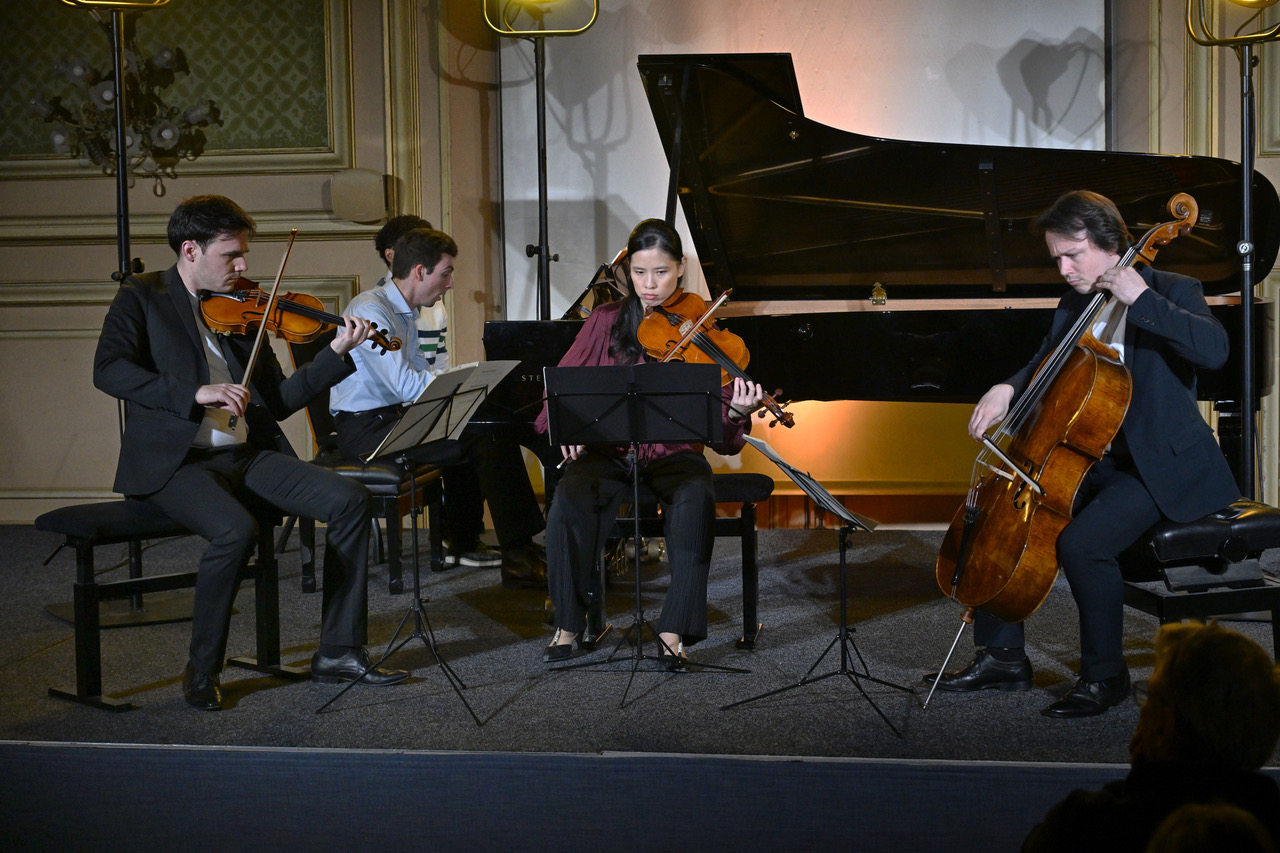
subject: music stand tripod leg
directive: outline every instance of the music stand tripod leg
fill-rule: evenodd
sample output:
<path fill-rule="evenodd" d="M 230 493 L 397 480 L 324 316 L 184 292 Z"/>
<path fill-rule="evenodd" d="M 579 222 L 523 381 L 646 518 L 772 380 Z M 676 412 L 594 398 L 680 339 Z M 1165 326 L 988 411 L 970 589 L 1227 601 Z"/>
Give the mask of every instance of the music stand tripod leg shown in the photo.
<path fill-rule="evenodd" d="M 797 683 L 784 686 L 753 697 L 723 706 L 720 710 L 726 710 L 802 687 L 835 676 L 843 675 L 849 680 L 896 736 L 901 738 L 902 734 L 861 685 L 862 679 L 913 694 L 913 689 L 869 676 L 866 664 L 851 637 L 852 630 L 848 623 L 847 568 L 848 545 L 847 537 L 855 528 L 846 524 L 839 531 L 840 554 L 839 571 L 840 603 L 840 625 L 836 636 L 828 645 L 807 672 Z M 838 643 L 841 650 L 841 660 L 838 668 L 816 676 L 811 674 Z M 861 673 L 852 665 L 855 656 L 862 667 Z"/>
<path fill-rule="evenodd" d="M 419 520 L 423 511 L 417 502 L 417 489 L 414 477 L 414 462 L 408 454 L 399 457 L 395 460 L 403 466 L 410 485 L 410 502 L 412 527 L 411 540 L 412 544 L 413 594 L 412 602 L 388 643 L 387 650 L 376 661 L 372 661 L 359 678 L 348 683 L 334 696 L 317 709 L 315 713 L 321 713 L 363 679 L 366 674 L 380 665 L 414 639 L 420 640 L 432 654 L 463 705 L 478 726 L 483 726 L 482 722 L 462 693 L 462 689 L 466 686 L 440 654 L 429 620 L 425 612 L 421 586 L 421 565 L 418 534 Z M 412 632 L 397 643 L 397 639 L 411 618 L 414 626 Z"/>

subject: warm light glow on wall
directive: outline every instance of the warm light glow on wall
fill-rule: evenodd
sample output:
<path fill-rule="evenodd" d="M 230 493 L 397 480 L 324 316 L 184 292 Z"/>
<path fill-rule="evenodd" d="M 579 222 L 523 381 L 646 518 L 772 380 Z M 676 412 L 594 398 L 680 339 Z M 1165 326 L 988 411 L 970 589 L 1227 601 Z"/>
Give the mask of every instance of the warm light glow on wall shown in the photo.
<path fill-rule="evenodd" d="M 790 405 L 797 425 L 791 429 L 767 426 L 765 421 L 753 419 L 752 435 L 768 443 L 788 464 L 813 476 L 835 495 L 898 494 L 962 494 L 967 487 L 978 446 L 967 436 L 966 425 L 973 406 L 967 404 L 917 403 L 892 403 L 873 401 L 800 401 Z M 716 471 L 741 471 L 765 473 L 779 480 L 778 494 L 788 494 L 791 486 L 772 463 L 749 447 L 736 457 L 708 455 Z"/>

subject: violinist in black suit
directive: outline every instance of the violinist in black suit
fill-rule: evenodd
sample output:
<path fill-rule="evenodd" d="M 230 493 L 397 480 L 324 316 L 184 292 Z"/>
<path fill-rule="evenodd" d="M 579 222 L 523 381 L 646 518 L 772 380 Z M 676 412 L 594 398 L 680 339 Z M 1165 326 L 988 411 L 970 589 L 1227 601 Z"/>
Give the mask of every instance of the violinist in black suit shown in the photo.
<path fill-rule="evenodd" d="M 1051 718 L 1072 718 L 1099 715 L 1128 696 L 1130 684 L 1122 649 L 1123 584 L 1117 556 L 1159 520 L 1190 521 L 1224 508 L 1241 494 L 1211 429 L 1200 414 L 1196 401 L 1196 368 L 1217 369 L 1227 361 L 1228 334 L 1210 312 L 1198 281 L 1183 275 L 1117 264 L 1131 242 L 1124 222 L 1113 202 L 1097 193 L 1078 191 L 1064 195 L 1035 222 L 1060 273 L 1072 289 L 1058 303 L 1049 335 L 1027 366 L 1005 382 L 993 386 L 975 406 L 968 428 L 975 441 L 1006 416 L 1013 401 L 1025 390 L 1039 365 L 1077 319 L 1095 292 L 1103 290 L 1113 294 L 1092 330 L 1095 337 L 1116 349 L 1132 377 L 1132 398 L 1119 432 L 1102 458 L 1089 469 L 1076 496 L 1073 517 L 1057 540 L 1057 554 L 1079 610 L 1081 657 L 1079 680 L 1064 697 L 1042 711 Z M 1031 665 L 1024 652 L 1023 625 L 1004 623 L 979 610 L 975 622 L 976 659 L 961 671 L 941 675 L 938 690 L 967 693 L 981 689 L 1026 690 L 1032 685 Z"/>
<path fill-rule="evenodd" d="M 327 523 L 320 647 L 312 659 L 311 679 L 330 682 L 355 680 L 366 669 L 368 494 L 362 485 L 296 458 L 277 423 L 355 369 L 348 352 L 370 339 L 369 322 L 349 317 L 330 346 L 286 379 L 269 346 L 263 346 L 249 382 L 243 380 L 255 338 L 249 334 L 217 334 L 206 324 L 199 306 L 201 291 L 229 292 L 247 268 L 246 257 L 256 224 L 237 204 L 221 196 L 203 195 L 181 202 L 168 221 L 168 239 L 177 260 L 167 271 L 131 276 L 121 285 L 106 316 L 95 355 L 94 382 L 99 389 L 126 402 L 126 420 L 114 490 L 148 501 L 209 542 L 198 569 L 189 660 L 182 676 L 187 703 L 207 711 L 221 708 L 220 679 L 239 567 L 248 559 L 256 539 L 256 521 L 242 501 L 247 494 L 290 513 Z M 387 684 L 404 680 L 408 673 L 375 669 L 364 676 L 364 683 Z"/>

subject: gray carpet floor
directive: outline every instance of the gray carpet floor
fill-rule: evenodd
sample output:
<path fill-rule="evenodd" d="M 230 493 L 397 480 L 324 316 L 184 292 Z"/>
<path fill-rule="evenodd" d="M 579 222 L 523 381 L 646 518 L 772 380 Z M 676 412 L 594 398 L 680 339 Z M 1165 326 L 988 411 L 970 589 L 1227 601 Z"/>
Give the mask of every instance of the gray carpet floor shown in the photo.
<path fill-rule="evenodd" d="M 58 539 L 27 526 L 0 526 L 0 740 L 417 750 L 460 750 L 601 754 L 617 752 L 951 760 L 1124 763 L 1139 708 L 1128 701 L 1098 719 L 1051 721 L 1038 712 L 1071 687 L 1078 658 L 1076 610 L 1062 579 L 1028 624 L 1029 654 L 1036 670 L 1034 690 L 1026 693 L 937 694 L 926 710 L 920 676 L 940 665 L 960 624 L 958 606 L 939 595 L 932 569 L 942 532 L 889 529 L 851 535 L 847 589 L 855 679 L 842 675 L 839 645 L 817 660 L 837 636 L 840 610 L 838 534 L 827 530 L 761 530 L 760 618 L 765 623 L 754 652 L 735 649 L 741 619 L 740 558 L 736 541 L 719 539 L 709 581 L 710 638 L 690 650 L 694 661 L 748 669 L 746 674 L 697 669 L 675 675 L 646 660 L 633 668 L 629 645 L 618 650 L 619 661 L 554 673 L 540 659 L 549 636 L 542 591 L 503 588 L 496 569 L 464 568 L 422 575 L 427 614 L 441 655 L 467 686 L 462 694 L 481 722 L 477 724 L 423 642 L 413 638 L 391 660 L 414 674 L 409 683 L 388 688 L 357 687 L 317 714 L 339 687 L 278 679 L 230 667 L 222 677 L 228 708 L 208 714 L 186 707 L 179 689 L 190 625 L 184 622 L 111 630 L 103 633 L 104 692 L 139 706 L 128 714 L 111 714 L 49 697 L 49 686 L 74 686 L 73 626 L 49 614 L 45 605 L 70 600 L 75 556 L 67 549 L 43 566 Z M 296 538 L 281 556 L 282 639 L 285 663 L 305 664 L 317 646 L 320 598 L 299 591 Z M 387 594 L 385 566 L 375 566 L 370 577 L 370 649 L 384 650 L 409 608 L 411 596 Z M 1155 618 L 1127 610 L 1124 647 L 1133 678 L 1150 674 Z M 185 538 L 148 543 L 144 560 L 148 574 L 190 569 L 204 543 Z M 239 595 L 228 654 L 252 654 L 252 586 Z M 609 613 L 616 628 L 633 624 L 632 581 L 620 578 L 609 586 Z M 659 564 L 646 564 L 641 576 L 647 614 L 654 616 L 667 582 Z M 123 547 L 99 549 L 98 566 L 115 578 L 125 574 Z M 797 683 L 817 663 L 812 675 L 838 674 L 725 711 L 722 706 Z M 1228 623 L 1270 649 L 1270 623 L 1246 620 Z M 952 665 L 967 663 L 973 646 L 967 630 Z M 614 648 L 615 632 L 595 654 L 578 660 L 604 660 Z"/>

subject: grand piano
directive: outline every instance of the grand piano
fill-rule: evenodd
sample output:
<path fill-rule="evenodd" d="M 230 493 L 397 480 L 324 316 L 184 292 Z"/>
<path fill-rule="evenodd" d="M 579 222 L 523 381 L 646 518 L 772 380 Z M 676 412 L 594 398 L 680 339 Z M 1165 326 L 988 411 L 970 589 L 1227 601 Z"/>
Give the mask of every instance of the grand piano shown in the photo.
<path fill-rule="evenodd" d="M 680 202 L 713 297 L 731 287 L 733 299 L 718 312 L 719 323 L 747 340 L 751 376 L 788 399 L 970 402 L 1023 365 L 1048 329 L 1053 307 L 1066 288 L 1029 222 L 1068 189 L 1092 189 L 1115 200 L 1136 238 L 1170 217 L 1165 206 L 1175 193 L 1189 192 L 1200 205 L 1194 231 L 1161 249 L 1156 265 L 1200 278 L 1215 312 L 1233 336 L 1233 360 L 1221 371 L 1201 377 L 1200 396 L 1226 406 L 1240 395 L 1240 261 L 1235 247 L 1241 231 L 1240 165 L 1217 158 L 935 143 L 881 139 L 823 125 L 805 118 L 789 54 L 641 55 L 638 69 L 671 169 L 668 220 Z M 494 395 L 489 417 L 528 420 L 541 397 L 541 367 L 555 364 L 577 330 L 574 320 L 486 323 L 484 338 L 488 358 L 520 358 L 524 363 Z M 1254 281 L 1262 281 L 1274 264 L 1280 239 L 1280 203 L 1269 180 L 1253 174 Z M 1270 303 L 1254 303 L 1254 386 L 1256 398 L 1270 391 Z"/>

